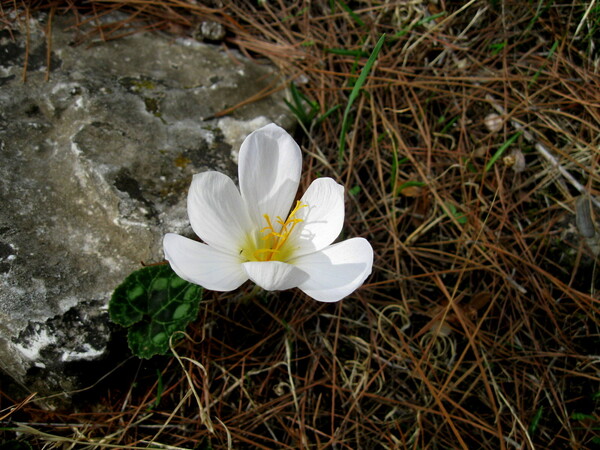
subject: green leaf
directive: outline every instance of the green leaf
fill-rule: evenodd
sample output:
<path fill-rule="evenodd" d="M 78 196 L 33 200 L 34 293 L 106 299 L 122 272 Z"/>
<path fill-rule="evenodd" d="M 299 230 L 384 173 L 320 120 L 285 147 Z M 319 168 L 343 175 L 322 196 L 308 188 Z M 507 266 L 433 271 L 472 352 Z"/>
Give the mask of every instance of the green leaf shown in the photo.
<path fill-rule="evenodd" d="M 596 420 L 596 417 L 592 415 L 583 413 L 575 412 L 573 412 L 570 417 L 573 420 L 583 421 L 586 420 L 592 420 L 592 421 Z"/>
<path fill-rule="evenodd" d="M 128 339 L 129 347 L 135 355 L 141 358 L 149 358 L 158 354 L 166 354 L 169 350 L 169 339 L 174 333 L 184 330 L 188 324 L 197 317 L 199 303 L 202 297 L 202 288 L 186 281 L 177 276 L 168 265 L 157 265 L 143 268 L 130 274 L 115 290 L 109 303 L 109 313 L 112 321 L 128 329 Z"/>
<path fill-rule="evenodd" d="M 492 50 L 492 55 L 496 56 L 497 55 L 498 55 L 507 44 L 506 42 L 502 42 L 498 43 L 490 44 L 489 48 Z"/>
<path fill-rule="evenodd" d="M 446 205 L 452 216 L 456 219 L 459 224 L 466 224 L 467 222 L 467 218 L 464 213 L 459 212 L 455 205 L 451 203 L 447 202 L 445 202 Z"/>

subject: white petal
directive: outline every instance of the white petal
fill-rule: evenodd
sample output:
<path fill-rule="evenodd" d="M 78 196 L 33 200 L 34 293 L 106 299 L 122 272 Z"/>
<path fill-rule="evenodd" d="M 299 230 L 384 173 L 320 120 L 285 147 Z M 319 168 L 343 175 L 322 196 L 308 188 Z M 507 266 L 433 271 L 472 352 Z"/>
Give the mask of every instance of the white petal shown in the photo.
<path fill-rule="evenodd" d="M 300 257 L 293 263 L 309 275 L 309 279 L 297 287 L 316 300 L 326 302 L 334 302 L 340 300 L 361 286 L 372 270 L 373 252 L 371 245 L 364 238 L 353 238 L 326 248 L 322 251 Z"/>
<path fill-rule="evenodd" d="M 188 213 L 191 225 L 194 231 L 203 241 L 211 246 L 237 255 L 248 232 L 252 227 L 247 214 L 246 209 L 239 192 L 233 181 L 227 176 L 218 172 L 210 171 L 194 175 L 188 196 Z"/>
<path fill-rule="evenodd" d="M 266 225 L 263 215 L 268 214 L 273 221 L 278 215 L 285 220 L 296 194 L 300 178 L 302 160 L 300 148 L 293 139 L 286 131 L 274 124 L 270 124 L 253 132 L 245 139 L 240 148 L 238 169 L 241 195 L 248 208 L 251 218 L 259 228 Z"/>
<path fill-rule="evenodd" d="M 304 220 L 296 226 L 291 237 L 290 245 L 297 247 L 293 255 L 301 255 L 321 250 L 331 244 L 340 234 L 344 220 L 344 187 L 330 178 L 320 178 L 313 181 L 302 197 L 301 203 L 308 206 L 299 209 L 295 217 Z"/>
<path fill-rule="evenodd" d="M 308 275 L 301 270 L 289 264 L 277 261 L 267 261 L 265 262 L 247 262 L 242 264 L 249 278 L 258 285 L 266 290 L 284 290 L 296 287 L 308 279 Z"/>
<path fill-rule="evenodd" d="M 200 285 L 207 289 L 218 291 L 230 291 L 237 288 L 249 278 L 242 267 L 239 257 L 221 252 L 207 245 L 169 232 L 164 238 L 163 243 L 165 255 L 175 273 L 182 278 L 192 283 Z"/>

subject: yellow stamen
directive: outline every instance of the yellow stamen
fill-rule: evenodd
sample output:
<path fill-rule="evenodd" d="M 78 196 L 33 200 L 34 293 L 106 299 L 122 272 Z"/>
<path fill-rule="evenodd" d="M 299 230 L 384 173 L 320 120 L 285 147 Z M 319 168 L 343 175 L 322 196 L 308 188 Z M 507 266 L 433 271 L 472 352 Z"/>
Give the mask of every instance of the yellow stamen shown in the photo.
<path fill-rule="evenodd" d="M 280 225 L 280 229 L 277 232 L 268 214 L 264 214 L 264 217 L 267 223 L 267 226 L 261 229 L 261 233 L 268 231 L 268 233 L 261 238 L 267 243 L 267 247 L 261 248 L 255 251 L 253 255 L 257 261 L 271 261 L 276 253 L 280 253 L 282 248 L 289 238 L 297 224 L 304 220 L 295 217 L 295 216 L 301 208 L 309 206 L 298 201 L 285 222 L 281 217 L 277 216 L 276 224 Z"/>

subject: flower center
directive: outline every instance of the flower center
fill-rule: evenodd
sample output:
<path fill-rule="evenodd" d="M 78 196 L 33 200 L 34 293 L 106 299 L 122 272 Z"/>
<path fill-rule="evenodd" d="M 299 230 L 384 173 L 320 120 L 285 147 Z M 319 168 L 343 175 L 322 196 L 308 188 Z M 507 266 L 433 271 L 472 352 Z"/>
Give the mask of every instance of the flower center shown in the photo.
<path fill-rule="evenodd" d="M 296 217 L 295 217 L 299 210 L 309 205 L 297 201 L 296 205 L 285 221 L 279 216 L 277 216 L 274 224 L 268 213 L 263 215 L 268 225 L 260 230 L 260 233 L 267 233 L 261 238 L 265 246 L 257 249 L 252 254 L 255 261 L 271 261 L 273 260 L 280 261 L 284 260 L 290 250 L 284 248 L 285 245 L 297 224 L 304 220 Z"/>

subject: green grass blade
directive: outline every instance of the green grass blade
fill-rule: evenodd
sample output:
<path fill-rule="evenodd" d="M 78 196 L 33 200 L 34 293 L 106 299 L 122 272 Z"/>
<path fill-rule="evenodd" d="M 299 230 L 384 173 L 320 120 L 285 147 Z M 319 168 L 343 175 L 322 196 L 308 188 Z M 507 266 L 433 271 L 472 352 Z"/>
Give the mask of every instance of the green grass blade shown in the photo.
<path fill-rule="evenodd" d="M 542 416 L 544 411 L 544 407 L 542 405 L 537 411 L 533 418 L 532 419 L 529 428 L 529 433 L 533 435 L 537 429 Z"/>
<path fill-rule="evenodd" d="M 290 110 L 297 118 L 300 122 L 305 123 L 307 120 L 303 110 L 297 108 L 293 105 L 286 99 L 284 98 L 283 100 Z"/>
<path fill-rule="evenodd" d="M 157 389 L 156 398 L 152 405 L 149 408 L 149 410 L 152 410 L 158 407 L 161 401 L 164 390 L 164 387 L 162 374 L 158 369 L 156 370 L 157 376 Z"/>
<path fill-rule="evenodd" d="M 528 87 L 532 86 L 536 83 L 538 78 L 542 71 L 545 67 L 547 63 L 552 57 L 558 46 L 560 41 L 556 39 L 548 53 L 547 59 L 541 66 L 533 76 L 529 83 L 528 82 Z"/>
<path fill-rule="evenodd" d="M 325 51 L 327 53 L 339 55 L 343 56 L 364 57 L 368 55 L 367 53 L 361 50 L 350 50 L 346 49 L 330 48 L 326 48 Z"/>
<path fill-rule="evenodd" d="M 460 116 L 455 116 L 446 124 L 440 132 L 440 134 L 446 134 L 455 123 L 456 123 Z"/>
<path fill-rule="evenodd" d="M 390 176 L 390 191 L 393 195 L 397 194 L 396 186 L 397 182 L 396 178 L 398 170 L 399 163 L 397 150 L 395 144 L 392 147 L 392 160 Z"/>
<path fill-rule="evenodd" d="M 364 27 L 365 25 L 364 21 L 342 0 L 337 0 L 336 3 L 338 3 L 350 16 L 359 26 Z"/>
<path fill-rule="evenodd" d="M 350 111 L 354 102 L 357 98 L 364 83 L 376 60 L 385 40 L 385 33 L 379 39 L 367 62 L 361 72 L 352 90 L 346 107 L 343 115 L 342 128 L 340 138 L 339 160 L 341 163 L 345 150 L 345 143 L 346 135 L 348 130 L 349 122 L 348 118 L 349 118 Z"/>
<path fill-rule="evenodd" d="M 297 86 L 292 82 L 290 85 L 290 92 L 293 103 L 284 98 L 284 101 L 288 107 L 297 118 L 301 122 L 306 126 L 310 125 L 310 124 L 317 114 L 319 110 L 319 106 L 316 101 L 312 101 L 298 90 Z"/>
<path fill-rule="evenodd" d="M 341 106 L 340 105 L 336 105 L 334 106 L 328 110 L 318 118 L 317 123 L 321 123 L 334 112 L 341 108 Z"/>
<path fill-rule="evenodd" d="M 485 174 L 490 170 L 493 165 L 502 155 L 505 151 L 522 133 L 522 130 L 513 135 L 496 151 L 492 157 L 487 163 L 484 169 Z"/>
<path fill-rule="evenodd" d="M 540 0 L 538 3 L 535 15 L 530 21 L 523 34 L 528 34 L 533 28 L 535 24 L 541 16 L 553 6 L 555 0 L 550 0 L 547 2 Z"/>

